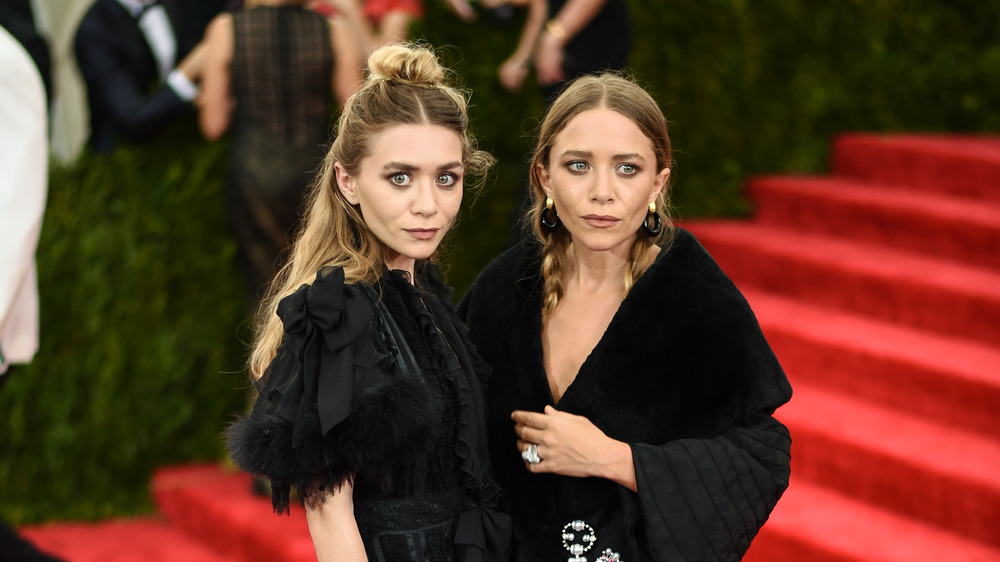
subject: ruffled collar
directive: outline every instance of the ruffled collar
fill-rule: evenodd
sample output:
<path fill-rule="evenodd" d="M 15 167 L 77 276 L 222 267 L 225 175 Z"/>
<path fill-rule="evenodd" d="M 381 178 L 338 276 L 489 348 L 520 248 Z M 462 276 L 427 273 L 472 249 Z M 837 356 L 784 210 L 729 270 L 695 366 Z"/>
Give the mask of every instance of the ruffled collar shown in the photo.
<path fill-rule="evenodd" d="M 429 344 L 436 364 L 440 365 L 443 374 L 455 390 L 456 434 L 455 452 L 459 460 L 459 468 L 463 486 L 476 497 L 480 505 L 495 506 L 498 501 L 499 489 L 489 476 L 484 397 L 482 382 L 490 374 L 489 366 L 477 355 L 470 351 L 470 343 L 466 337 L 467 331 L 454 312 L 452 288 L 445 284 L 436 264 L 425 262 L 417 266 L 417 285 L 410 284 L 408 272 L 389 269 L 380 281 L 383 287 L 391 287 L 408 299 L 410 310 L 416 311 L 416 323 Z"/>

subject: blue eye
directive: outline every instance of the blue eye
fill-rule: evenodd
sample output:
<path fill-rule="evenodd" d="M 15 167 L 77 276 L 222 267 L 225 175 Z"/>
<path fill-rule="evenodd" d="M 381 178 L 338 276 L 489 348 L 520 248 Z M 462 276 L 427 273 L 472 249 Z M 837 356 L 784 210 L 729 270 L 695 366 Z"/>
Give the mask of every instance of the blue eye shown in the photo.
<path fill-rule="evenodd" d="M 446 187 L 450 187 L 456 185 L 459 181 L 457 176 L 452 173 L 443 173 L 438 176 L 437 183 L 442 186 Z"/>
<path fill-rule="evenodd" d="M 400 172 L 396 173 L 388 175 L 388 181 L 396 186 L 404 186 L 409 184 L 410 179 L 408 174 Z"/>
<path fill-rule="evenodd" d="M 634 175 L 639 172 L 639 168 L 633 164 L 623 163 L 618 166 L 619 171 L 625 175 Z"/>

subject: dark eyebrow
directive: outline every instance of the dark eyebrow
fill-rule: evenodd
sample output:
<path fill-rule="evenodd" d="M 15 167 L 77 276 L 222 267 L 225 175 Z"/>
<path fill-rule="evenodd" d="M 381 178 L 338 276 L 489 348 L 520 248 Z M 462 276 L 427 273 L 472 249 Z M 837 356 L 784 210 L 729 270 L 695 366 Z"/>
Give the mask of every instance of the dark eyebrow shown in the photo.
<path fill-rule="evenodd" d="M 594 154 L 590 151 L 582 150 L 568 150 L 561 154 L 561 157 L 592 158 Z M 638 160 L 645 161 L 644 157 L 637 153 L 624 153 L 620 154 L 615 154 L 612 158 L 615 160 Z"/>
<path fill-rule="evenodd" d="M 564 157 L 592 158 L 593 154 L 592 152 L 583 150 L 568 150 L 563 153 L 559 156 Z"/>
<path fill-rule="evenodd" d="M 419 166 L 402 162 L 393 161 L 386 163 L 383 167 L 383 171 L 393 171 L 410 172 L 419 171 Z M 464 167 L 463 163 L 459 161 L 454 161 L 437 167 L 439 171 L 447 170 Z"/>
<path fill-rule="evenodd" d="M 618 154 L 613 157 L 616 160 L 638 160 L 645 161 L 645 158 L 641 155 L 637 153 L 627 153 L 625 154 Z"/>
<path fill-rule="evenodd" d="M 419 167 L 414 165 L 401 162 L 396 162 L 395 161 L 384 164 L 383 169 L 385 171 L 397 171 L 410 172 L 414 171 L 419 170 Z"/>

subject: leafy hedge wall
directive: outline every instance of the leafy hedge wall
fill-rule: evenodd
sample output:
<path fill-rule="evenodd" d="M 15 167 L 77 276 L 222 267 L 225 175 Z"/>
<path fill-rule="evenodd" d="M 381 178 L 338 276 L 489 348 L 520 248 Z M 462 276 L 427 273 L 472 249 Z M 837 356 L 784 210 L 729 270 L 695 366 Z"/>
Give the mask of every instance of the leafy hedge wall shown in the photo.
<path fill-rule="evenodd" d="M 193 140 L 194 127 L 179 127 L 154 145 L 120 150 L 111 157 L 82 156 L 73 166 L 53 168 L 38 255 L 42 319 L 42 344 L 33 364 L 15 369 L 0 396 L 0 516 L 17 523 L 52 518 L 91 518 L 149 511 L 148 479 L 152 470 L 161 463 L 220 457 L 220 431 L 227 419 L 246 404 L 248 392 L 236 390 L 243 383 L 240 325 L 246 314 L 244 288 L 234 265 L 234 248 L 225 218 L 222 187 L 226 161 L 224 144 L 213 145 Z"/>
<path fill-rule="evenodd" d="M 227 419 L 245 406 L 243 342 L 249 337 L 241 279 L 233 263 L 234 248 L 224 216 L 225 143 L 203 143 L 191 123 L 182 123 L 153 145 L 122 150 L 109 159 L 85 155 L 71 165 L 54 168 L 39 253 L 43 341 L 35 363 L 18 370 L 0 395 L 0 517 L 19 523 L 56 518 L 91 518 L 149 511 L 148 479 L 153 467 L 164 463 L 223 457 L 219 432 Z M 679 216 L 740 215 L 750 210 L 740 194 L 742 180 L 755 173 L 824 172 L 830 137 L 846 130 L 997 132 L 1000 128 L 1000 46 L 995 40 L 1000 4 L 974 1 L 847 0 L 819 3 L 802 0 L 707 0 L 703 2 L 631 1 L 635 26 L 632 67 L 635 77 L 657 97 L 671 122 L 675 149 L 674 200 Z M 413 32 L 437 46 L 473 92 L 473 129 L 500 162 L 485 190 L 465 213 L 447 252 L 449 278 L 461 296 L 478 271 L 506 245 L 533 131 L 543 108 L 538 90 L 530 85 L 516 95 L 500 89 L 494 70 L 515 45 L 522 14 L 506 25 L 485 16 L 472 25 L 462 23 L 435 1 Z"/>

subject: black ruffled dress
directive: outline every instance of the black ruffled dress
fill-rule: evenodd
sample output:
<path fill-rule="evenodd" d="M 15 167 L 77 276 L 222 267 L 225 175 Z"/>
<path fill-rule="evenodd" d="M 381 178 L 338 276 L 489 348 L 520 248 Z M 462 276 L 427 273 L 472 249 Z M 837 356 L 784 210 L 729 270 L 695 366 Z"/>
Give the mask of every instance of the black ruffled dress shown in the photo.
<path fill-rule="evenodd" d="M 418 263 L 416 288 L 401 272 L 387 271 L 376 285 L 346 284 L 341 267 L 327 267 L 318 272 L 315 281 L 282 300 L 277 309 L 286 333 L 276 356 L 257 385 L 259 396 L 250 414 L 238 420 L 226 431 L 231 457 L 243 470 L 270 478 L 275 512 L 287 512 L 291 487 L 301 490 L 306 502 L 319 501 L 317 491 L 338 486 L 353 476 L 355 517 L 370 560 L 382 562 L 469 561 L 508 560 L 510 519 L 495 510 L 500 492 L 490 478 L 485 426 L 484 393 L 489 367 L 476 355 L 453 308 L 450 289 L 444 285 L 435 266 Z"/>

